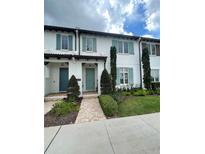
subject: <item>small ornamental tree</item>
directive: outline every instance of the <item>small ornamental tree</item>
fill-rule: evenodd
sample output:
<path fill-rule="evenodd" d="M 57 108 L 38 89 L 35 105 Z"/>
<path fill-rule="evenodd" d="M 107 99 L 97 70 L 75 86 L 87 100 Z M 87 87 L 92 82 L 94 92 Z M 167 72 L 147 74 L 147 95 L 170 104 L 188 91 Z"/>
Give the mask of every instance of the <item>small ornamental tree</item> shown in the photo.
<path fill-rule="evenodd" d="M 143 77 L 144 85 L 146 89 L 150 89 L 151 87 L 151 77 L 150 73 L 151 71 L 150 66 L 149 53 L 147 48 L 144 48 L 142 54 L 143 71 L 144 75 Z"/>
<path fill-rule="evenodd" d="M 101 88 L 101 93 L 103 94 L 107 94 L 111 93 L 111 82 L 110 77 L 106 69 L 104 69 L 102 73 L 100 82 Z"/>
<path fill-rule="evenodd" d="M 112 91 L 115 91 L 116 81 L 116 57 L 117 59 L 116 52 L 116 46 L 115 48 L 114 46 L 110 48 L 110 59 L 111 73 L 111 77 Z"/>
<path fill-rule="evenodd" d="M 73 75 L 72 75 L 69 81 L 68 85 L 67 94 L 67 98 L 69 101 L 73 101 L 77 99 L 80 94 L 79 87 L 76 77 Z"/>

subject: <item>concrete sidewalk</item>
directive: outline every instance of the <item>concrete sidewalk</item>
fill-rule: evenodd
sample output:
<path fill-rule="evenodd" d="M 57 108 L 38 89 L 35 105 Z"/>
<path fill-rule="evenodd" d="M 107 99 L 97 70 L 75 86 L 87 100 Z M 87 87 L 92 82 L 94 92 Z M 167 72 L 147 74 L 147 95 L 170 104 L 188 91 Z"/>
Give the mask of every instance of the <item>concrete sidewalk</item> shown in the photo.
<path fill-rule="evenodd" d="M 155 114 L 150 114 L 138 116 L 133 116 L 129 117 L 112 119 L 86 123 L 78 124 L 66 125 L 59 127 L 51 127 L 45 128 L 45 132 L 44 149 L 46 154 L 160 154 L 160 127 L 159 125 L 160 113 L 153 113 Z"/>

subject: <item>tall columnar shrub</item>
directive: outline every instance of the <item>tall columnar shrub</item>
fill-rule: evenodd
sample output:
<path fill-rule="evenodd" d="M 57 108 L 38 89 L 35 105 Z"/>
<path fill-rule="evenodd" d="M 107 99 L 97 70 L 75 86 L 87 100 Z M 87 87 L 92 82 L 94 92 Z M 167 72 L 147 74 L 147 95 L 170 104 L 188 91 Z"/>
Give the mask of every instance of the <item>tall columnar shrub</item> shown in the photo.
<path fill-rule="evenodd" d="M 111 82 L 110 77 L 106 69 L 104 69 L 102 73 L 100 82 L 101 88 L 101 93 L 103 94 L 107 94 L 111 93 Z"/>
<path fill-rule="evenodd" d="M 143 77 L 144 85 L 146 89 L 150 89 L 151 85 L 151 72 L 150 65 L 149 52 L 147 48 L 144 48 L 142 52 L 142 56 L 143 70 L 144 75 Z"/>
<path fill-rule="evenodd" d="M 111 76 L 112 90 L 115 91 L 116 81 L 116 57 L 117 59 L 116 52 L 116 46 L 115 48 L 114 46 L 110 48 L 110 59 L 111 57 L 110 61 L 111 71 Z"/>
<path fill-rule="evenodd" d="M 75 100 L 78 98 L 80 94 L 79 87 L 76 77 L 73 75 L 72 75 L 69 81 L 68 86 L 67 92 L 68 92 L 67 96 L 68 100 L 72 100 L 70 99 Z"/>

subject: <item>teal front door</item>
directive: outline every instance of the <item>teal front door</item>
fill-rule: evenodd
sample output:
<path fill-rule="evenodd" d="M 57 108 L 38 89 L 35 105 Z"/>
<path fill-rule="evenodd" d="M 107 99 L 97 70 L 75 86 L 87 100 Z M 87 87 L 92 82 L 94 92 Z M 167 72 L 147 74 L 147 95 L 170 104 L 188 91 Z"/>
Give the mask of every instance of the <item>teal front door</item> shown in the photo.
<path fill-rule="evenodd" d="M 68 68 L 60 68 L 60 84 L 59 82 L 60 86 L 59 87 L 59 91 L 66 91 L 67 90 L 68 82 Z"/>
<path fill-rule="evenodd" d="M 94 91 L 95 89 L 95 72 L 94 68 L 86 68 L 86 90 L 89 91 Z"/>

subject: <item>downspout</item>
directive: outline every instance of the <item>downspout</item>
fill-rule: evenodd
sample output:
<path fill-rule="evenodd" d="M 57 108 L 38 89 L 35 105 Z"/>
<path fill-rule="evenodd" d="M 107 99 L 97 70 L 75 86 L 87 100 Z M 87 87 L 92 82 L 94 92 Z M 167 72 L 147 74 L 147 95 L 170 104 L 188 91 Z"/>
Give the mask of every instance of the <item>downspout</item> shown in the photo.
<path fill-rule="evenodd" d="M 140 44 L 142 40 L 143 39 L 139 38 L 139 59 L 140 73 L 140 88 L 142 88 L 142 74 L 141 61 L 141 51 L 140 53 L 141 49 L 140 47 L 142 46 Z"/>
<path fill-rule="evenodd" d="M 78 46 L 79 54 L 80 56 L 80 32 L 78 30 L 78 42 L 79 48 Z"/>
<path fill-rule="evenodd" d="M 75 52 L 77 49 L 77 29 L 75 32 Z"/>

